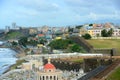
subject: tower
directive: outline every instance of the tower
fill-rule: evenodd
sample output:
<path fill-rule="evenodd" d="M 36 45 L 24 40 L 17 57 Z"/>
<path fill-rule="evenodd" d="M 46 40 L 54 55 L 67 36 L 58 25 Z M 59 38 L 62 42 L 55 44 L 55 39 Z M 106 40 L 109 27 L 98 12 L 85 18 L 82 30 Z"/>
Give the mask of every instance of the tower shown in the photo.
<path fill-rule="evenodd" d="M 12 28 L 15 29 L 16 27 L 16 23 L 14 21 L 12 24 Z"/>

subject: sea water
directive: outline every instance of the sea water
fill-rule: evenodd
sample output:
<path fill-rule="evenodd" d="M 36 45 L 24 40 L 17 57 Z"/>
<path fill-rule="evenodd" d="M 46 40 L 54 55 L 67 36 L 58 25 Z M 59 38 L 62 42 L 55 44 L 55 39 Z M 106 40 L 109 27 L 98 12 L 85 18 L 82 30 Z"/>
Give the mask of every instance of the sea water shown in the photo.
<path fill-rule="evenodd" d="M 16 53 L 15 51 L 9 48 L 0 48 L 0 75 L 4 72 L 12 65 L 16 63 L 17 58 L 15 57 Z"/>

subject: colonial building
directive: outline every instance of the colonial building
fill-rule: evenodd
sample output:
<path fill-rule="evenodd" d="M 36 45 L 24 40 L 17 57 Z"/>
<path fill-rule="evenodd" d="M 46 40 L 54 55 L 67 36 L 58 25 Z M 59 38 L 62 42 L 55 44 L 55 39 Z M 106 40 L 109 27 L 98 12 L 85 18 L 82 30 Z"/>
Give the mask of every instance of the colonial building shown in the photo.
<path fill-rule="evenodd" d="M 94 29 L 90 29 L 88 30 L 88 34 L 89 34 L 93 37 L 97 37 L 101 36 L 101 33 L 102 29 L 98 29 L 92 28 Z"/>
<path fill-rule="evenodd" d="M 119 37 L 120 35 L 120 29 L 116 29 L 118 28 L 114 29 L 113 30 L 113 36 Z"/>
<path fill-rule="evenodd" d="M 43 63 L 41 58 L 40 61 L 36 60 L 30 60 L 29 62 L 23 63 L 22 64 L 22 69 L 29 70 L 31 70 L 39 68 L 41 66 L 43 66 Z"/>
<path fill-rule="evenodd" d="M 37 34 L 37 29 L 33 28 L 30 28 L 29 30 L 29 34 L 33 35 L 31 34 Z"/>
<path fill-rule="evenodd" d="M 56 68 L 50 61 L 50 59 L 48 59 L 48 63 L 43 66 L 45 67 L 40 67 L 38 71 L 37 72 L 37 80 L 63 80 L 62 77 L 62 71 L 56 69 Z"/>
<path fill-rule="evenodd" d="M 37 60 L 31 60 L 30 62 L 24 63 L 22 65 L 22 69 L 29 70 L 33 70 L 35 73 L 37 77 L 37 79 L 35 80 L 63 80 L 62 74 L 64 73 L 60 70 L 56 69 L 56 68 L 50 61 L 50 59 L 48 59 L 48 63 L 43 66 L 43 64 L 40 60 L 40 62 Z"/>
<path fill-rule="evenodd" d="M 86 28 L 82 27 L 79 32 L 80 37 L 81 36 L 86 34 L 87 33 L 88 33 Z"/>

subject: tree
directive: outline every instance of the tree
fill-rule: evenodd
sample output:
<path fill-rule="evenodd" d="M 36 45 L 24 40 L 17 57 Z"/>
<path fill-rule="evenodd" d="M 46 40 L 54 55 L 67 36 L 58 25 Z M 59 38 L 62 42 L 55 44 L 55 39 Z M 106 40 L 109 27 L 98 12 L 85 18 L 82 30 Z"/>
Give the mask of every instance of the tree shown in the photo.
<path fill-rule="evenodd" d="M 107 33 L 109 37 L 111 37 L 113 33 L 113 29 L 111 28 Z"/>
<path fill-rule="evenodd" d="M 35 46 L 39 43 L 35 40 L 32 40 L 32 39 L 26 43 L 29 45 Z"/>
<path fill-rule="evenodd" d="M 18 39 L 19 44 L 24 46 L 25 47 L 26 47 L 27 39 L 27 37 L 22 37 L 19 41 Z"/>
<path fill-rule="evenodd" d="M 108 31 L 105 29 L 101 31 L 102 38 L 103 37 L 111 37 L 113 33 L 113 29 L 112 28 Z"/>
<path fill-rule="evenodd" d="M 47 43 L 47 40 L 45 39 L 41 39 L 40 38 L 39 43 L 45 45 L 43 44 Z"/>
<path fill-rule="evenodd" d="M 102 30 L 101 33 L 102 37 L 108 37 L 108 34 L 106 29 Z"/>
<path fill-rule="evenodd" d="M 79 45 L 75 44 L 73 44 L 70 48 L 72 52 L 80 52 L 81 51 L 81 47 Z"/>
<path fill-rule="evenodd" d="M 48 46 L 49 46 L 53 49 L 67 49 L 69 44 L 70 44 L 74 43 L 70 40 L 68 39 L 65 40 L 62 39 L 58 40 L 54 40 L 51 42 L 50 43 Z"/>
<path fill-rule="evenodd" d="M 93 24 L 89 24 L 89 26 L 93 26 Z"/>
<path fill-rule="evenodd" d="M 68 32 L 73 32 L 73 28 L 68 27 Z"/>
<path fill-rule="evenodd" d="M 85 38 L 83 39 L 91 39 L 91 35 L 87 33 L 81 37 Z"/>
<path fill-rule="evenodd" d="M 19 44 L 17 42 L 13 41 L 12 44 L 13 46 L 17 46 Z"/>
<path fill-rule="evenodd" d="M 97 37 L 101 36 L 99 35 L 101 34 L 96 34 Z"/>
<path fill-rule="evenodd" d="M 77 29 L 81 29 L 83 26 L 84 25 L 80 25 L 76 26 Z"/>

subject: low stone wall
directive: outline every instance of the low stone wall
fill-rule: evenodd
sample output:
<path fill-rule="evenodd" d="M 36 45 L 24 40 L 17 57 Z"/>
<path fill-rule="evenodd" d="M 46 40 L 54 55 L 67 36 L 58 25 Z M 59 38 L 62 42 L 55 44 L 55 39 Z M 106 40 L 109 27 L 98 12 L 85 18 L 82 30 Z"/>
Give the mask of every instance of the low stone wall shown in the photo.
<path fill-rule="evenodd" d="M 105 54 L 110 55 L 112 49 L 108 49 L 98 48 L 94 48 L 94 53 L 101 53 Z"/>
<path fill-rule="evenodd" d="M 100 48 L 95 48 L 84 39 L 81 37 L 77 36 L 73 36 L 69 38 L 72 40 L 83 47 L 84 47 L 84 49 L 88 52 L 93 53 L 97 53 L 108 54 L 112 56 L 116 54 L 116 49 L 112 49 Z M 103 39 L 120 39 L 120 37 L 93 37 L 96 39 L 100 39 L 98 38 Z"/>
<path fill-rule="evenodd" d="M 92 39 L 120 39 L 120 37 L 92 37 Z"/>
<path fill-rule="evenodd" d="M 116 49 L 114 48 L 94 48 L 93 53 L 101 53 L 105 55 L 109 55 L 112 56 L 116 55 Z"/>

